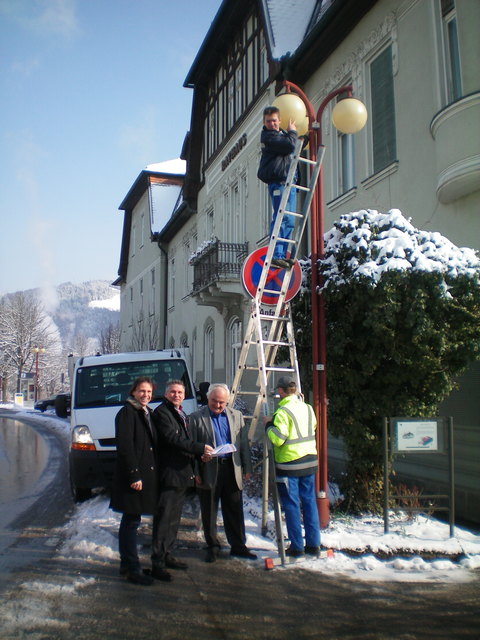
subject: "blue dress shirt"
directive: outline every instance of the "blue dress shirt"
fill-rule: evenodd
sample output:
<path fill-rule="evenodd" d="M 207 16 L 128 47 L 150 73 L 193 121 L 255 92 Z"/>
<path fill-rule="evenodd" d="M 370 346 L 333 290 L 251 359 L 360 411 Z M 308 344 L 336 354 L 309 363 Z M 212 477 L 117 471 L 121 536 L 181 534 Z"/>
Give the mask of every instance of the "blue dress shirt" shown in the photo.
<path fill-rule="evenodd" d="M 210 414 L 215 436 L 215 443 L 216 447 L 225 444 L 231 444 L 231 438 L 229 425 L 227 416 L 225 411 L 219 414 L 215 414 L 210 411 Z M 227 457 L 225 456 L 218 456 L 221 457 Z"/>

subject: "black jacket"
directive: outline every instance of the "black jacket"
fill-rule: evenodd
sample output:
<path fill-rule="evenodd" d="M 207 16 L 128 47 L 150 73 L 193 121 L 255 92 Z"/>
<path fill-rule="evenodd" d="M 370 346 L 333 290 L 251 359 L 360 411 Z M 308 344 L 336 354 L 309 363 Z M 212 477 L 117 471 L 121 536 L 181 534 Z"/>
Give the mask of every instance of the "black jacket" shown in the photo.
<path fill-rule="evenodd" d="M 133 398 L 128 398 L 124 406 L 117 414 L 115 418 L 115 425 L 117 452 L 110 507 L 116 511 L 132 514 L 153 514 L 156 508 L 158 493 L 158 482 L 157 443 L 152 419 L 152 430 L 150 428 L 142 406 Z M 134 482 L 142 480 L 143 487 L 141 491 L 134 490 L 129 486 Z M 151 409 L 147 408 L 151 416 Z"/>
<path fill-rule="evenodd" d="M 288 131 L 281 130 L 277 131 L 273 130 L 268 130 L 264 126 L 261 135 L 261 141 L 262 153 L 258 170 L 257 177 L 262 181 L 268 184 L 273 183 L 284 183 L 286 180 L 291 161 L 291 154 L 294 152 L 297 139 L 297 131 L 292 130 Z"/>
<path fill-rule="evenodd" d="M 194 461 L 195 455 L 201 456 L 204 451 L 204 444 L 193 441 L 180 416 L 172 403 L 163 397 L 161 404 L 153 411 L 153 419 L 159 444 L 158 453 L 160 487 L 183 487 L 194 486 Z"/>

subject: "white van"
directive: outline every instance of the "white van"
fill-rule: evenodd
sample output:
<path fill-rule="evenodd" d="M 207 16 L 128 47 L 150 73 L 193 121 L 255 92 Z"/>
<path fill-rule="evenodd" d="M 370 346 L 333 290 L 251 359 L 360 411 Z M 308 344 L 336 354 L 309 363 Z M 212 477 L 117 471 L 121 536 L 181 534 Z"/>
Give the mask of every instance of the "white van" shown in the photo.
<path fill-rule="evenodd" d="M 187 415 L 198 408 L 195 389 L 187 363 L 187 349 L 170 349 L 155 351 L 121 353 L 81 357 L 75 360 L 71 377 L 72 390 L 71 405 L 71 443 L 69 457 L 70 480 L 73 496 L 76 501 L 84 500 L 90 497 L 92 488 L 111 486 L 116 455 L 115 436 L 115 416 L 123 405 L 134 380 L 141 376 L 149 376 L 154 381 L 156 386 L 150 406 L 155 409 L 164 393 L 166 382 L 172 379 L 181 380 L 185 384 L 186 396 L 182 405 Z"/>

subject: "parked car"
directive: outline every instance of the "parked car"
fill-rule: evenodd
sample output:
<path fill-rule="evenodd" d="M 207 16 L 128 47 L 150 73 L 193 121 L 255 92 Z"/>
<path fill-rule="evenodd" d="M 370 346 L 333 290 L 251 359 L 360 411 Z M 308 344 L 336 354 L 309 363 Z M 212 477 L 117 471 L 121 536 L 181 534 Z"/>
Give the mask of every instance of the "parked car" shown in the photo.
<path fill-rule="evenodd" d="M 55 410 L 57 416 L 63 418 L 70 416 L 71 400 L 71 393 L 61 393 L 56 396 L 54 404 Z"/>
<path fill-rule="evenodd" d="M 37 400 L 34 405 L 34 409 L 39 411 L 44 412 L 49 408 L 54 408 L 55 404 L 56 395 L 43 399 Z"/>

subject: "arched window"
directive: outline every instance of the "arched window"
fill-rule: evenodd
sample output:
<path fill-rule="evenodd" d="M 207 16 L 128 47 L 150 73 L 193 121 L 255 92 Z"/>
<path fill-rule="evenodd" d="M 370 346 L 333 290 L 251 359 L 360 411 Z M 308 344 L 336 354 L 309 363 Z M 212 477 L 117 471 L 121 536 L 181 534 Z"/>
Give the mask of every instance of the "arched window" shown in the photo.
<path fill-rule="evenodd" d="M 205 381 L 211 382 L 213 375 L 214 349 L 214 327 L 210 324 L 205 328 L 204 341 L 204 377 Z"/>
<path fill-rule="evenodd" d="M 236 316 L 229 321 L 227 328 L 227 348 L 226 352 L 227 360 L 227 384 L 232 385 L 237 369 L 240 353 L 242 346 L 242 324 L 239 318 Z"/>
<path fill-rule="evenodd" d="M 194 380 L 196 380 L 197 372 L 197 355 L 196 351 L 197 347 L 197 331 L 195 327 L 192 336 L 191 357 L 192 371 L 191 371 L 194 378 Z M 197 379 L 197 385 L 199 381 Z"/>

